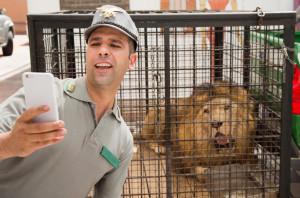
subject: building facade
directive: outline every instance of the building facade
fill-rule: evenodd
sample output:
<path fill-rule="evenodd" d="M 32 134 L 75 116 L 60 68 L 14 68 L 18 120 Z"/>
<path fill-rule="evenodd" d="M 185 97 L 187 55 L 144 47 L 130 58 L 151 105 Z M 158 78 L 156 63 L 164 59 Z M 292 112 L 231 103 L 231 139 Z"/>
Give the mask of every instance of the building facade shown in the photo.
<path fill-rule="evenodd" d="M 93 10 L 98 7 L 105 4 L 111 4 L 116 5 L 123 8 L 124 9 L 128 10 L 129 8 L 129 0 L 60 0 L 60 6 L 62 10 Z"/>

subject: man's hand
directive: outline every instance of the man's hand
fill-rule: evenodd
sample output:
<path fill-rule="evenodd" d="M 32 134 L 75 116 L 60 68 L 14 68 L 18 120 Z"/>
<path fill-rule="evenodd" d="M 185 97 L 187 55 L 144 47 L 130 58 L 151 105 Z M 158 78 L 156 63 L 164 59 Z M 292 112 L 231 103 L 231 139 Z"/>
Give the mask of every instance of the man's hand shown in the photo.
<path fill-rule="evenodd" d="M 17 119 L 15 124 L 10 132 L 2 134 L 0 134 L 3 137 L 0 137 L 0 158 L 5 158 L 14 156 L 25 157 L 31 154 L 35 151 L 50 145 L 57 143 L 63 139 L 66 132 L 63 121 L 48 122 L 42 123 L 33 123 L 32 120 L 37 115 L 47 112 L 50 109 L 46 106 L 40 106 L 35 108 L 31 108 L 27 110 Z"/>

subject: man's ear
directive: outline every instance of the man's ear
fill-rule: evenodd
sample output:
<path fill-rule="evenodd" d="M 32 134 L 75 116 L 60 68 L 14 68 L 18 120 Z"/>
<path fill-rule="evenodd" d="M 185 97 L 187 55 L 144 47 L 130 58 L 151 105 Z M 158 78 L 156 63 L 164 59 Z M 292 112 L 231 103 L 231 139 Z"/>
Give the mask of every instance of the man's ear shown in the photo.
<path fill-rule="evenodd" d="M 134 67 L 138 57 L 137 52 L 133 53 L 131 53 L 129 57 L 129 65 L 128 69 L 130 70 L 134 69 Z"/>

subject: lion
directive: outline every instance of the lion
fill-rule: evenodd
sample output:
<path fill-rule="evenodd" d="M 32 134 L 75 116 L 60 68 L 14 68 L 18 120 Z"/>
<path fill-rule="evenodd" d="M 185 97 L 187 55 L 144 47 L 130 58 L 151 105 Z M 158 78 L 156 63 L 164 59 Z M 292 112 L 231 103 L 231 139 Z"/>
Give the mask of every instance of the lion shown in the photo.
<path fill-rule="evenodd" d="M 221 81 L 217 81 L 213 84 L 203 85 L 195 88 L 192 95 L 187 98 L 183 98 L 175 100 L 171 100 L 170 107 L 170 128 L 166 128 L 165 117 L 165 108 L 154 109 L 150 109 L 144 120 L 144 126 L 141 132 L 141 138 L 149 141 L 152 149 L 162 148 L 163 143 L 170 141 L 174 168 L 182 172 L 195 172 L 195 168 L 199 166 L 211 166 L 222 165 L 237 162 L 243 163 L 251 159 L 253 151 L 253 143 L 252 139 L 255 132 L 254 102 L 249 96 L 247 90 L 237 85 L 233 85 L 227 82 Z M 160 119 L 156 121 L 158 114 L 160 115 Z M 164 148 L 158 152 L 164 153 Z"/>
<path fill-rule="evenodd" d="M 172 150 L 175 158 L 180 166 L 187 170 L 192 169 L 198 166 L 211 166 L 222 165 L 230 163 L 238 162 L 242 163 L 252 159 L 253 145 L 252 139 L 255 132 L 254 102 L 250 98 L 246 90 L 239 86 L 231 86 L 223 82 L 212 86 L 209 92 L 203 97 L 197 99 L 198 106 L 190 108 L 185 117 L 181 118 L 181 123 L 177 130 L 172 130 L 172 137 L 173 143 Z"/>

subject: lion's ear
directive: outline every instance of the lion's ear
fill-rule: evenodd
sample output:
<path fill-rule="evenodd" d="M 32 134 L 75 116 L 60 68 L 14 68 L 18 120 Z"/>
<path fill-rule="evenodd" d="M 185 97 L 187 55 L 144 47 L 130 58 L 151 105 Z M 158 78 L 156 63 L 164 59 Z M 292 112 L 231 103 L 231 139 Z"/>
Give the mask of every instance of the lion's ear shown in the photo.
<path fill-rule="evenodd" d="M 193 102 L 199 104 L 204 103 L 202 102 L 208 101 L 209 97 L 209 95 L 212 85 L 208 84 L 210 83 L 206 83 L 199 86 L 195 87 L 194 87 L 192 95 L 191 94 L 190 99 L 191 101 L 189 102 Z"/>
<path fill-rule="evenodd" d="M 209 92 L 211 90 L 212 86 L 212 85 L 208 83 L 203 83 L 205 84 L 202 84 L 193 88 L 193 92 L 192 94 L 193 96 L 197 96 L 202 95 Z"/>

